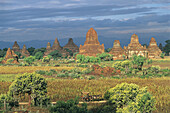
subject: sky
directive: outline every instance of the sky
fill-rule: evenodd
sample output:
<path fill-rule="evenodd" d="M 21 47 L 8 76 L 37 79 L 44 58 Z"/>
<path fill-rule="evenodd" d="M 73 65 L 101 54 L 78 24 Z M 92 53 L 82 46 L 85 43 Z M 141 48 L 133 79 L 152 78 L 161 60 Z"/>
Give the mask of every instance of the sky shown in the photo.
<path fill-rule="evenodd" d="M 16 40 L 22 42 L 22 41 L 37 40 L 54 40 L 56 37 L 60 39 L 65 38 L 85 38 L 87 31 L 92 27 L 96 30 L 99 36 L 105 38 L 110 38 L 114 37 L 115 39 L 126 38 L 130 38 L 131 35 L 135 33 L 141 38 L 150 38 L 153 36 L 157 39 L 165 40 L 170 39 L 170 0 L 0 0 L 0 41 L 14 41 Z"/>

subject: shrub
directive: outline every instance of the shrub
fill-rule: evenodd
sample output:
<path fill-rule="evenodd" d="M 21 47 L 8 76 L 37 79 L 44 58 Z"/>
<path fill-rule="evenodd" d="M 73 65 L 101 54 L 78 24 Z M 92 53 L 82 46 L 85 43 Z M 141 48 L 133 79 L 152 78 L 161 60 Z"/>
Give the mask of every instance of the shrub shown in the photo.
<path fill-rule="evenodd" d="M 118 70 L 119 68 L 119 70 L 123 67 L 121 65 L 122 61 L 115 61 L 117 62 L 113 63 L 112 67 L 113 67 Z"/>
<path fill-rule="evenodd" d="M 71 78 L 80 78 L 81 76 L 81 74 L 79 74 L 75 73 L 77 74 L 72 74 Z"/>
<path fill-rule="evenodd" d="M 98 57 L 91 56 L 87 56 L 79 54 L 76 56 L 76 59 L 79 64 L 80 63 L 90 63 L 88 62 L 95 63 L 100 63 L 101 61 L 102 60 Z"/>
<path fill-rule="evenodd" d="M 133 59 L 132 62 L 134 65 L 137 65 L 137 69 L 142 70 L 142 68 L 144 64 L 144 63 L 146 60 L 146 58 L 140 55 L 141 56 L 138 56 L 134 55 L 132 59 Z"/>
<path fill-rule="evenodd" d="M 30 65 L 31 64 L 33 64 L 31 63 L 35 61 L 35 57 L 34 56 L 30 56 L 25 58 L 24 57 L 24 61 Z"/>
<path fill-rule="evenodd" d="M 87 104 L 82 104 L 82 106 L 80 107 L 78 106 L 79 100 L 78 102 L 78 98 L 74 99 L 76 100 L 71 99 L 66 102 L 62 101 L 58 101 L 55 106 L 51 106 L 49 109 L 50 112 L 52 113 L 56 112 L 54 113 L 89 113 L 88 109 L 87 108 Z"/>
<path fill-rule="evenodd" d="M 39 60 L 43 58 L 43 52 L 40 51 L 35 53 L 35 58 Z"/>
<path fill-rule="evenodd" d="M 53 59 L 57 60 L 55 59 L 62 57 L 62 54 L 58 52 L 60 51 L 56 50 L 52 52 L 49 54 L 49 55 L 53 57 Z"/>
<path fill-rule="evenodd" d="M 75 56 L 80 52 L 77 52 L 73 53 L 73 58 L 77 57 Z"/>
<path fill-rule="evenodd" d="M 136 113 L 150 112 L 154 110 L 155 106 L 155 98 L 153 98 L 151 94 L 148 92 L 146 87 L 139 89 L 139 86 L 135 84 L 131 84 L 124 83 L 120 84 L 119 84 L 107 91 L 104 96 L 108 101 L 114 105 L 115 105 L 117 112 L 121 113 L 122 112 L 138 112 Z"/>
<path fill-rule="evenodd" d="M 19 105 L 19 101 L 18 103 L 17 99 L 13 98 L 10 94 L 9 92 L 6 94 L 1 94 L 0 97 L 0 108 L 4 107 L 4 101 L 6 101 L 6 104 L 9 106 L 6 106 L 8 111 L 9 110 L 10 110 L 14 107 L 18 107 Z"/>
<path fill-rule="evenodd" d="M 36 70 L 36 73 L 41 75 L 45 75 L 46 71 L 42 70 L 38 70 L 37 72 Z"/>
<path fill-rule="evenodd" d="M 50 62 L 50 61 L 52 57 L 52 56 L 49 55 L 45 57 L 42 59 L 42 62 Z"/>
<path fill-rule="evenodd" d="M 147 61 L 146 61 L 148 65 L 151 64 L 152 64 L 152 59 L 147 59 Z"/>
<path fill-rule="evenodd" d="M 109 61 L 113 60 L 113 55 L 108 53 L 103 53 L 101 54 L 97 54 L 98 59 L 99 58 L 103 61 Z"/>
<path fill-rule="evenodd" d="M 0 58 L 0 64 L 2 62 L 3 58 Z"/>
<path fill-rule="evenodd" d="M 68 74 L 63 73 L 59 73 L 58 75 L 57 73 L 57 77 L 68 77 Z"/>
<path fill-rule="evenodd" d="M 7 64 L 11 64 L 14 60 L 15 59 L 11 58 L 7 60 Z"/>
<path fill-rule="evenodd" d="M 29 100 L 29 105 L 31 105 L 31 100 L 34 106 L 35 105 L 47 105 L 49 101 L 49 97 L 47 95 L 46 97 L 47 91 L 47 83 L 45 79 L 41 76 L 39 74 L 33 73 L 24 73 L 26 74 L 18 75 L 16 80 L 10 85 L 9 90 L 10 95 L 14 98 L 14 96 L 16 96 L 20 97 L 21 95 L 25 96 L 25 94 L 28 94 Z"/>
<path fill-rule="evenodd" d="M 161 69 L 160 66 L 152 66 L 147 69 L 153 73 L 159 73 L 160 69 Z"/>
<path fill-rule="evenodd" d="M 96 78 L 94 76 L 90 76 L 88 79 L 91 80 Z"/>
<path fill-rule="evenodd" d="M 166 53 L 161 53 L 160 56 L 162 58 L 164 58 L 165 54 Z"/>

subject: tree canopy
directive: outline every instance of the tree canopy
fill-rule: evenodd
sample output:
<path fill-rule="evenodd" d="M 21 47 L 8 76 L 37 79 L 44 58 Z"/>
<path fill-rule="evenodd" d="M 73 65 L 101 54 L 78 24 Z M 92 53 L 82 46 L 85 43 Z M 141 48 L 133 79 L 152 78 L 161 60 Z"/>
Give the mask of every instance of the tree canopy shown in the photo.
<path fill-rule="evenodd" d="M 9 93 L 10 91 L 11 96 L 15 97 L 16 96 L 25 96 L 25 94 L 28 94 L 29 100 L 29 105 L 31 105 L 31 100 L 34 100 L 32 101 L 33 105 L 39 105 L 44 104 L 42 105 L 47 105 L 48 103 L 49 98 L 46 96 L 47 92 L 47 83 L 45 79 L 41 76 L 39 74 L 33 73 L 26 73 L 18 76 L 17 76 L 16 80 L 13 82 L 9 88 Z"/>

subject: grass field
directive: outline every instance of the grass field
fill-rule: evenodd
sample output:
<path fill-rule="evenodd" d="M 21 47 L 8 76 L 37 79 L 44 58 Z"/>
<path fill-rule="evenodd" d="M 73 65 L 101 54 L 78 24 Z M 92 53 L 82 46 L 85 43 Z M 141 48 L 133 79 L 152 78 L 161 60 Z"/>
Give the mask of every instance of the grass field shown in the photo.
<path fill-rule="evenodd" d="M 14 66 L 0 66 L 0 74 L 13 74 L 26 73 L 26 72 L 29 73 L 35 72 L 37 70 L 49 70 L 53 69 L 57 71 L 58 70 L 66 69 L 67 70 L 73 69 L 75 67 L 59 67 L 45 66 L 23 66 L 25 67 L 21 66 L 18 67 Z"/>
<path fill-rule="evenodd" d="M 14 81 L 17 74 L 0 74 L 0 82 L 5 81 L 11 82 Z"/>
<path fill-rule="evenodd" d="M 163 78 L 159 78 L 145 79 L 136 78 L 118 79 L 120 80 L 114 79 L 110 79 L 92 80 L 84 80 L 76 79 L 72 80 L 66 79 L 60 79 L 48 80 L 48 94 L 50 97 L 52 101 L 65 100 L 65 101 L 69 99 L 74 98 L 77 96 L 80 96 L 81 92 L 82 91 L 89 92 L 92 94 L 100 94 L 104 95 L 105 92 L 109 89 L 115 86 L 120 83 L 125 82 L 130 83 L 134 83 L 140 86 L 140 87 L 144 87 L 146 86 L 148 87 L 148 91 L 155 97 L 157 101 L 156 106 L 157 110 L 154 112 L 165 113 L 169 111 L 170 111 L 170 107 L 169 109 L 170 103 L 169 104 L 170 98 L 170 94 L 169 96 L 170 88 L 170 78 L 166 77 L 167 78 L 161 77 Z M 12 82 L 0 82 L 0 94 L 2 93 L 6 93 L 11 83 Z"/>
<path fill-rule="evenodd" d="M 53 101 L 63 100 L 65 101 L 69 99 L 74 98 L 79 95 L 80 97 L 81 91 L 86 92 L 90 92 L 91 95 L 95 94 L 97 95 L 99 94 L 104 95 L 105 92 L 109 89 L 115 86 L 120 83 L 125 82 L 130 83 L 134 83 L 140 86 L 140 87 L 144 87 L 146 86 L 148 87 L 148 91 L 155 97 L 157 101 L 156 106 L 157 109 L 153 112 L 162 113 L 166 113 L 170 112 L 170 94 L 169 96 L 170 88 L 170 77 L 163 77 L 159 78 L 150 78 L 148 79 L 134 78 L 119 79 L 101 78 L 93 80 L 82 79 L 84 80 L 78 79 L 64 79 L 58 78 L 60 79 L 52 78 L 46 78 L 48 82 L 48 94 L 50 97 L 52 102 Z M 77 63 L 69 63 L 69 64 L 61 64 L 60 67 L 44 66 L 0 66 L 0 94 L 6 94 L 8 90 L 10 85 L 17 75 L 19 74 L 26 73 L 24 72 L 30 73 L 34 72 L 38 70 L 45 70 L 45 71 L 53 69 L 57 71 L 66 70 L 70 70 L 74 68 L 76 68 Z M 153 60 L 152 66 L 153 65 L 159 65 L 162 69 L 169 68 L 170 70 L 170 60 L 168 59 L 159 60 Z M 100 66 L 101 65 L 110 66 L 116 61 L 109 61 L 105 62 L 101 62 Z M 149 67 L 145 63 L 144 67 Z M 27 98 L 22 100 L 23 101 L 27 101 Z M 90 66 L 90 65 L 94 65 L 92 64 L 86 64 Z M 67 68 L 67 65 L 71 66 Z M 85 68 L 80 68 L 83 69 Z"/>

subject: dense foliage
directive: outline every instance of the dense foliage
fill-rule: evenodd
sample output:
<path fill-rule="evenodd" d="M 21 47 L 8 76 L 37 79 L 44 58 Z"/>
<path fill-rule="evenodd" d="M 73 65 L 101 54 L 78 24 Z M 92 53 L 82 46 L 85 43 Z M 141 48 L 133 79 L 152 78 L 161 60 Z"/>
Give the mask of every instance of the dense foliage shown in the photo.
<path fill-rule="evenodd" d="M 35 61 L 35 57 L 34 56 L 31 56 L 24 58 L 24 61 L 30 65 L 31 64 Z"/>
<path fill-rule="evenodd" d="M 33 56 L 38 52 L 42 52 L 44 55 L 44 53 L 46 50 L 46 48 L 38 48 L 40 49 L 35 49 L 32 54 Z M 32 49 L 33 49 L 33 48 L 32 47 Z"/>
<path fill-rule="evenodd" d="M 73 54 L 72 50 L 71 50 L 67 48 L 63 49 L 65 50 L 70 53 L 68 54 L 71 56 L 73 56 Z"/>
<path fill-rule="evenodd" d="M 17 58 L 21 58 L 21 53 L 17 51 L 15 51 L 15 54 L 19 57 Z"/>
<path fill-rule="evenodd" d="M 163 58 L 164 58 L 165 54 L 166 53 L 161 53 L 160 57 Z"/>
<path fill-rule="evenodd" d="M 101 53 L 103 54 L 97 54 L 97 58 L 98 56 L 101 60 L 102 61 L 109 61 L 113 60 L 113 55 L 111 54 L 105 53 Z"/>
<path fill-rule="evenodd" d="M 0 57 L 5 57 L 7 50 L 7 48 L 4 48 L 2 51 L 0 48 Z"/>
<path fill-rule="evenodd" d="M 90 63 L 88 62 L 93 63 L 100 63 L 102 61 L 109 61 L 113 60 L 113 55 L 107 53 L 103 53 L 101 54 L 97 54 L 96 57 L 92 56 L 87 56 L 79 54 L 76 56 L 76 58 L 77 62 L 82 63 Z"/>
<path fill-rule="evenodd" d="M 101 61 L 102 60 L 98 57 L 91 56 L 87 56 L 79 54 L 76 56 L 76 59 L 79 64 L 80 63 L 90 63 L 88 62 L 93 63 L 100 63 Z"/>
<path fill-rule="evenodd" d="M 142 70 L 143 64 L 144 66 L 144 62 L 146 61 L 146 58 L 140 55 L 141 56 L 138 56 L 134 55 L 132 59 L 132 62 L 134 66 L 138 66 L 136 68 L 140 70 Z"/>
<path fill-rule="evenodd" d="M 45 79 L 41 76 L 37 74 L 33 73 L 27 73 L 17 76 L 16 80 L 13 82 L 9 88 L 9 91 L 12 97 L 15 98 L 15 96 L 20 96 L 18 97 L 25 96 L 25 94 L 28 94 L 29 100 L 29 105 L 31 104 L 31 100 L 33 100 L 32 103 L 34 105 L 42 105 L 40 104 L 46 105 L 48 104 L 49 98 L 46 96 L 47 92 L 47 83 Z"/>
<path fill-rule="evenodd" d="M 11 58 L 7 60 L 7 64 L 11 64 L 14 60 L 15 59 Z"/>
<path fill-rule="evenodd" d="M 71 99 L 66 102 L 62 101 L 57 101 L 56 105 L 50 107 L 50 109 L 49 109 L 51 113 L 90 113 L 87 109 L 87 104 L 82 104 L 82 105 L 80 108 L 78 105 L 79 102 L 77 97 L 75 100 Z"/>
<path fill-rule="evenodd" d="M 49 56 L 45 56 L 42 60 L 42 62 L 46 62 L 46 63 L 50 62 L 50 61 L 52 57 L 53 56 L 47 55 Z"/>
<path fill-rule="evenodd" d="M 19 106 L 19 104 L 16 98 L 13 98 L 9 92 L 7 94 L 2 94 L 0 95 L 0 108 L 4 107 L 4 112 L 5 110 L 11 110 L 13 107 L 18 107 Z M 6 104 L 6 105 L 3 105 Z M 8 105 L 6 106 L 6 105 Z M 4 107 L 5 106 L 5 107 Z"/>
<path fill-rule="evenodd" d="M 166 42 L 165 40 L 166 44 L 163 48 L 163 51 L 167 54 L 165 55 L 169 56 L 170 50 L 170 40 L 166 40 Z"/>
<path fill-rule="evenodd" d="M 30 47 L 29 49 L 28 47 L 28 53 L 29 51 L 30 55 L 33 55 L 33 53 L 35 49 L 34 47 Z"/>
<path fill-rule="evenodd" d="M 44 54 L 42 54 L 44 53 L 40 51 L 35 53 L 35 58 L 39 60 L 42 59 Z"/>
<path fill-rule="evenodd" d="M 56 50 L 52 52 L 50 54 L 48 54 L 54 58 L 52 59 L 56 59 L 63 56 L 62 55 L 62 54 L 58 52 L 60 51 Z"/>
<path fill-rule="evenodd" d="M 155 98 L 153 98 L 151 94 L 148 92 L 146 87 L 139 89 L 139 86 L 135 84 L 131 84 L 124 83 L 116 85 L 114 88 L 112 88 L 105 93 L 105 99 L 106 99 L 111 103 L 112 103 L 114 108 L 115 106 L 118 113 L 127 112 L 144 113 L 152 112 L 154 110 L 155 104 Z"/>

